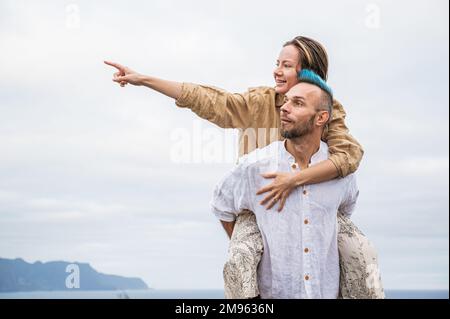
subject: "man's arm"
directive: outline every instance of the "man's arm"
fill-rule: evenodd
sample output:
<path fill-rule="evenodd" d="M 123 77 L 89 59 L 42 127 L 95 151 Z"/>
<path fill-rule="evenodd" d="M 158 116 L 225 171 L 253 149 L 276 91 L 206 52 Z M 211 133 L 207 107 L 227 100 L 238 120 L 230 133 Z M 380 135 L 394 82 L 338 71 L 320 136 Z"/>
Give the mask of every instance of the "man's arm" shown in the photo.
<path fill-rule="evenodd" d="M 228 236 L 231 238 L 232 236 L 236 218 L 243 210 L 253 210 L 254 192 L 250 191 L 249 177 L 247 173 L 247 166 L 244 164 L 239 164 L 230 172 L 224 177 L 220 181 L 216 186 L 214 190 L 213 197 L 210 204 L 212 211 L 220 221 Z"/>

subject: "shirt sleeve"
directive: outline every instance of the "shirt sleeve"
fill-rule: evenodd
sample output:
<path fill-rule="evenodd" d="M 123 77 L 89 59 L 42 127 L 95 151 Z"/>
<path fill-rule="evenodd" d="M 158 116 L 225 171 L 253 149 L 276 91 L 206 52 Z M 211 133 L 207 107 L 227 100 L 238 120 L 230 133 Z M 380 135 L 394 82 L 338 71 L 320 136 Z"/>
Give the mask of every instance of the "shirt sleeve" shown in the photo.
<path fill-rule="evenodd" d="M 241 164 L 236 166 L 233 170 L 224 177 L 221 180 L 216 186 L 214 190 L 213 197 L 210 203 L 213 214 L 215 214 L 217 218 L 223 221 L 231 222 L 235 220 L 238 214 L 244 210 L 253 210 L 253 202 L 254 196 L 250 189 L 249 174 L 246 165 Z"/>
<path fill-rule="evenodd" d="M 244 93 L 230 93 L 224 90 L 215 87 L 188 83 L 183 83 L 181 95 L 175 103 L 178 107 L 191 109 L 198 116 L 215 124 L 222 128 L 245 128 L 250 127 L 254 117 L 252 113 L 255 107 L 263 102 L 263 96 L 256 91 L 250 90 Z"/>
<path fill-rule="evenodd" d="M 350 135 L 349 130 L 345 123 L 346 114 L 341 104 L 334 99 L 332 114 L 332 117 L 327 130 L 325 130 L 323 138 L 328 144 L 330 154 L 329 158 L 337 168 L 340 177 L 344 177 L 355 172 L 358 168 L 363 156 L 364 152 L 363 148 L 354 137 Z"/>
<path fill-rule="evenodd" d="M 353 174 L 350 175 L 346 177 L 349 178 L 346 195 L 344 197 L 339 207 L 338 211 L 341 213 L 345 216 L 350 217 L 353 213 L 355 209 L 357 200 L 359 196 L 359 190 L 356 181 L 356 176 Z"/>

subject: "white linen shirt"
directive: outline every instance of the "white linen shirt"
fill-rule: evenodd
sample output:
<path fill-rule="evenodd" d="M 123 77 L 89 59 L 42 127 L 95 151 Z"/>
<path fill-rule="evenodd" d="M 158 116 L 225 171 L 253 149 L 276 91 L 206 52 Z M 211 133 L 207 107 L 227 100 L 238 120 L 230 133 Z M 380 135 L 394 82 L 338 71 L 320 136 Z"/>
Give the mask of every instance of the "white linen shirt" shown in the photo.
<path fill-rule="evenodd" d="M 237 214 L 247 209 L 254 212 L 263 238 L 264 252 L 258 268 L 258 282 L 261 298 L 266 299 L 271 298 L 290 299 L 319 298 L 334 299 L 338 297 L 339 283 L 339 260 L 337 240 L 338 227 L 337 216 L 338 211 L 348 216 L 353 212 L 358 195 L 355 176 L 351 174 L 346 177 L 321 183 L 298 187 L 290 194 L 281 213 L 277 212 L 278 202 L 270 211 L 258 203 L 268 194 L 256 195 L 256 191 L 274 181 L 263 178 L 260 174 L 270 172 L 292 172 L 300 170 L 293 156 L 285 149 L 285 141 L 278 141 L 242 157 L 238 165 L 221 180 L 215 188 L 211 205 L 213 213 L 221 220 L 230 222 L 236 219 Z M 328 159 L 328 146 L 321 141 L 319 150 L 311 157 L 310 166 Z"/>

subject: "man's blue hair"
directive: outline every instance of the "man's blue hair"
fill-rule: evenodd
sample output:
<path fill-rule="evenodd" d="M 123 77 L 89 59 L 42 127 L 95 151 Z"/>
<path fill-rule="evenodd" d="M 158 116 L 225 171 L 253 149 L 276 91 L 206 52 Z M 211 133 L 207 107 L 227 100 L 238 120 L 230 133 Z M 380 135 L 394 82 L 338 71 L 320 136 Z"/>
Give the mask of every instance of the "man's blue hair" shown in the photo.
<path fill-rule="evenodd" d="M 298 74 L 298 78 L 299 82 L 304 82 L 309 83 L 315 85 L 319 87 L 330 95 L 331 99 L 333 96 L 333 92 L 330 86 L 317 74 L 313 71 L 309 69 L 302 69 Z"/>

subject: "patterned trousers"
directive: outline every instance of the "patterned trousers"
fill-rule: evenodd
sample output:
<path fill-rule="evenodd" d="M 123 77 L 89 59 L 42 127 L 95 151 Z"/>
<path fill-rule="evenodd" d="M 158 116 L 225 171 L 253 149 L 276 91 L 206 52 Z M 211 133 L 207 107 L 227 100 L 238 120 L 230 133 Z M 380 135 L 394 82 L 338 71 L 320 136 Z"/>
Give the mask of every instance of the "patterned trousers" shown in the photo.
<path fill-rule="evenodd" d="M 338 213 L 338 223 L 339 227 L 338 238 L 338 243 L 340 270 L 340 276 L 339 299 L 384 299 L 385 297 L 378 265 L 376 249 L 360 230 L 354 225 L 350 219 Z M 257 270 L 263 251 L 263 240 L 257 225 L 255 216 L 252 212 L 248 211 L 238 216 L 230 243 L 228 259 L 224 267 L 225 298 L 230 299 L 245 299 L 254 298 L 259 295 L 257 280 Z"/>

